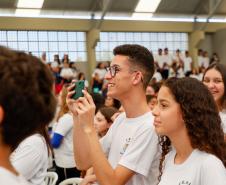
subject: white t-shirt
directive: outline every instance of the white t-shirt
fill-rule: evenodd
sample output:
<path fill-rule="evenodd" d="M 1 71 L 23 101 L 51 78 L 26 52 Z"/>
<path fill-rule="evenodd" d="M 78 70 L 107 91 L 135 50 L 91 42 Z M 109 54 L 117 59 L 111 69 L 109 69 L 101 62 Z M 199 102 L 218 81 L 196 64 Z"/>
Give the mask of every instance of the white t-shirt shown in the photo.
<path fill-rule="evenodd" d="M 181 164 L 174 164 L 174 159 L 177 151 L 173 150 L 168 154 L 167 155 L 165 161 L 165 168 L 164 168 L 160 183 L 157 185 L 225 185 L 226 181 L 226 170 L 222 163 L 218 158 L 211 154 L 204 152 L 195 149 L 190 155 L 186 161 Z"/>
<path fill-rule="evenodd" d="M 70 68 L 62 68 L 61 73 L 60 71 L 60 76 L 64 78 L 73 78 L 75 76 L 73 70 Z"/>
<path fill-rule="evenodd" d="M 184 71 L 185 73 L 192 70 L 191 68 L 192 58 L 190 57 L 184 57 L 183 62 L 184 60 Z"/>
<path fill-rule="evenodd" d="M 0 167 L 0 185 L 29 185 L 28 183 L 21 175 L 17 176 L 8 170 L 2 167 Z"/>
<path fill-rule="evenodd" d="M 20 143 L 18 147 L 16 149 L 11 155 L 10 159 L 13 165 L 18 172 L 24 176 L 27 181 L 31 184 L 36 185 L 44 185 L 44 179 L 46 175 L 48 166 L 48 151 L 46 143 L 44 138 L 39 134 L 35 134 L 33 135 L 28 137 Z"/>
<path fill-rule="evenodd" d="M 156 185 L 157 181 L 158 174 L 159 156 L 158 138 L 155 132 L 153 124 L 153 115 L 149 112 L 143 115 L 136 118 L 126 118 L 125 113 L 120 114 L 112 125 L 107 133 L 100 141 L 102 145 L 103 150 L 107 157 L 111 165 L 115 169 L 119 165 L 123 166 L 135 172 L 133 176 L 125 185 Z"/>
<path fill-rule="evenodd" d="M 106 70 L 105 69 L 101 69 L 98 68 L 94 69 L 94 71 L 92 75 L 93 78 L 95 75 L 96 72 L 98 74 L 100 79 L 104 79 L 106 72 Z"/>
<path fill-rule="evenodd" d="M 63 115 L 56 124 L 56 126 L 54 130 L 54 133 L 57 133 L 63 136 L 64 136 L 61 143 L 59 148 L 55 149 L 54 148 L 55 161 L 57 166 L 64 168 L 73 168 L 77 165 L 75 165 L 73 149 L 73 117 L 71 114 L 67 113 Z"/>
<path fill-rule="evenodd" d="M 219 114 L 221 119 L 223 131 L 226 135 L 226 110 L 222 111 L 224 112 L 219 112 Z"/>

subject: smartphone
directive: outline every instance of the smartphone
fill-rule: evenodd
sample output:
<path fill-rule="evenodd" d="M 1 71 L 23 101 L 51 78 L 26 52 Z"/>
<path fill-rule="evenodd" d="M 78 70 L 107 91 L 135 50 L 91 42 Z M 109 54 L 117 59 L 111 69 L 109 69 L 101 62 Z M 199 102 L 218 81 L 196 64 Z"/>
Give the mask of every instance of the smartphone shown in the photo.
<path fill-rule="evenodd" d="M 76 94 L 72 95 L 72 98 L 76 100 L 77 99 L 80 97 L 83 97 L 84 95 L 82 91 L 85 87 L 85 81 L 84 80 L 80 80 L 75 82 L 75 86 L 74 91 L 75 89 L 75 93 Z"/>

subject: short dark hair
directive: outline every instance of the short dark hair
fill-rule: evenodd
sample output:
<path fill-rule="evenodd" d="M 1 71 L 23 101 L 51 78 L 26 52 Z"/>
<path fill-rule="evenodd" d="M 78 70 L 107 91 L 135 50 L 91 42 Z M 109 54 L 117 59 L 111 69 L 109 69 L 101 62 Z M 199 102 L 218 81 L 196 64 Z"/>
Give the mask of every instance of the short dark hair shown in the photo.
<path fill-rule="evenodd" d="M 108 123 L 111 123 L 113 121 L 111 119 L 114 114 L 118 112 L 118 109 L 114 107 L 101 107 L 99 110 L 100 113 L 104 116 Z"/>
<path fill-rule="evenodd" d="M 0 82 L 1 86 L 0 91 L 0 105 L 4 111 L 2 123 L 0 124 L 1 130 L 0 130 L 3 142 L 9 146 L 10 146 L 13 151 L 23 139 L 35 133 L 39 133 L 45 136 L 44 129 L 52 119 L 54 117 L 56 105 L 56 99 L 53 92 L 53 76 L 50 70 L 38 58 L 19 51 L 14 51 L 1 46 L 0 47 Z"/>
<path fill-rule="evenodd" d="M 225 109 L 226 107 L 226 66 L 220 63 L 212 63 L 212 64 L 208 66 L 203 75 L 203 77 L 202 81 L 203 81 L 206 73 L 208 71 L 211 69 L 215 69 L 217 71 L 221 74 L 224 85 L 224 93 L 222 98 L 221 101 L 222 108 Z"/>
<path fill-rule="evenodd" d="M 140 45 L 134 44 L 124 44 L 126 45 L 121 45 L 116 47 L 113 51 L 114 56 L 117 55 L 122 55 L 127 56 L 130 63 L 134 66 L 138 67 L 142 71 L 144 79 L 143 80 L 143 85 L 145 90 L 154 73 L 154 61 L 153 56 L 150 51 L 146 48 Z"/>
<path fill-rule="evenodd" d="M 165 81 L 163 86 L 167 87 L 177 103 L 179 104 L 182 112 L 182 115 L 192 147 L 212 154 L 216 156 L 223 162 L 224 166 L 226 166 L 226 144 L 224 141 L 224 135 L 218 110 L 212 95 L 205 85 L 201 82 L 196 79 L 187 77 L 185 78 L 171 78 Z M 160 163 L 160 175 L 161 173 L 162 165 L 166 154 L 170 149 L 171 144 L 168 137 L 164 136 L 160 136 L 160 144 L 162 147 L 162 157 Z"/>

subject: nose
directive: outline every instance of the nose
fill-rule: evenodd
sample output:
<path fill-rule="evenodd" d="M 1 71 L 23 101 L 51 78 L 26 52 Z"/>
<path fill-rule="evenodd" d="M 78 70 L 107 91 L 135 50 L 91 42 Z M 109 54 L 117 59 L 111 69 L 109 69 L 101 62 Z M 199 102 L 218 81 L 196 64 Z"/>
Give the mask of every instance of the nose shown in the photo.
<path fill-rule="evenodd" d="M 105 74 L 104 78 L 107 80 L 111 79 L 112 78 L 110 72 L 111 71 L 107 71 Z"/>
<path fill-rule="evenodd" d="M 215 83 L 212 81 L 211 80 L 208 84 L 208 88 L 211 89 L 215 88 Z"/>
<path fill-rule="evenodd" d="M 159 115 L 158 105 L 156 103 L 152 111 L 153 116 L 155 116 L 155 117 Z"/>

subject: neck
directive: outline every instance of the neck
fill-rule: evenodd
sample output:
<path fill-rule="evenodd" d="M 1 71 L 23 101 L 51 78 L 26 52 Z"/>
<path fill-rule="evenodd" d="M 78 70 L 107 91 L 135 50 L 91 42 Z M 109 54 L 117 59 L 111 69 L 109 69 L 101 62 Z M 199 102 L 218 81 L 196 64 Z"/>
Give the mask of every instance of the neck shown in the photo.
<path fill-rule="evenodd" d="M 180 164 L 182 163 L 187 159 L 194 149 L 191 145 L 191 143 L 189 137 L 187 133 L 182 131 L 183 132 L 179 132 L 181 133 L 176 135 L 178 136 L 172 137 L 170 139 L 171 141 L 173 146 L 174 146 L 176 150 L 175 163 L 176 164 Z"/>
<path fill-rule="evenodd" d="M 11 152 L 10 147 L 6 146 L 7 145 L 2 145 L 2 143 L 0 143 L 0 166 L 8 170 L 16 175 L 18 175 L 18 174 L 14 168 L 11 164 L 9 159 Z"/>
<path fill-rule="evenodd" d="M 140 116 L 150 111 L 150 109 L 147 104 L 145 93 L 141 92 L 143 93 L 131 93 L 124 98 L 126 99 L 121 100 L 121 103 L 125 111 L 126 115 L 128 118 L 132 118 Z"/>

